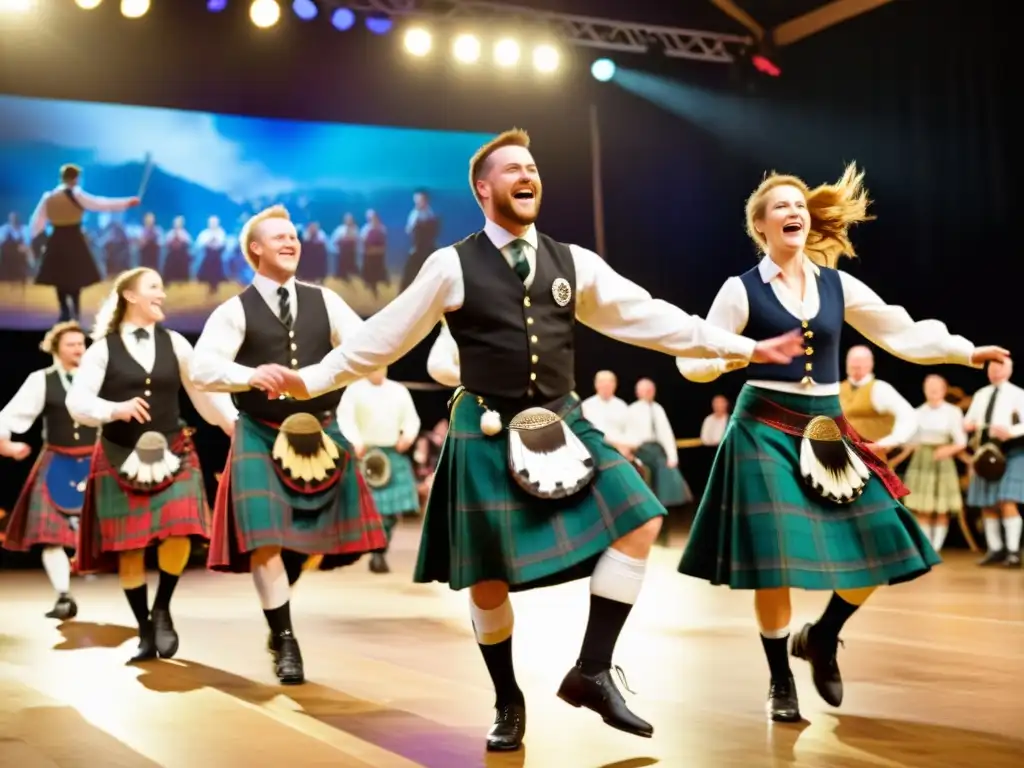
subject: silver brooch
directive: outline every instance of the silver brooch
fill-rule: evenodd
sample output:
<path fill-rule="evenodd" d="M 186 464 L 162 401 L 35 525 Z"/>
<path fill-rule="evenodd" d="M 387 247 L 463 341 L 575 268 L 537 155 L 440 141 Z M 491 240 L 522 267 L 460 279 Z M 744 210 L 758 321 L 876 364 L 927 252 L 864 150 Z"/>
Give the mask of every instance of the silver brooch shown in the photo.
<path fill-rule="evenodd" d="M 552 285 L 552 293 L 554 300 L 558 306 L 563 307 L 570 302 L 572 294 L 571 288 L 569 282 L 565 279 L 560 277 L 555 280 Z"/>

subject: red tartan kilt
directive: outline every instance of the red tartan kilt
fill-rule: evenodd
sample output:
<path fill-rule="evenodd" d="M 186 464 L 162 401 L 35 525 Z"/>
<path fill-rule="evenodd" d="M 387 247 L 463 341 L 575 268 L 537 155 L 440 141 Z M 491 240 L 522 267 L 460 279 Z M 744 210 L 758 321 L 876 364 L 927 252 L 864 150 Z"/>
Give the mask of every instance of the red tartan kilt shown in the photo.
<path fill-rule="evenodd" d="M 236 573 L 250 573 L 250 552 L 243 551 L 236 529 L 231 501 L 231 480 L 232 450 L 229 449 L 224 468 L 219 480 L 213 513 L 207 567 L 212 570 Z M 333 550 L 308 554 L 322 555 L 318 570 L 328 570 L 349 565 L 359 560 L 365 553 L 386 548 L 387 540 L 380 523 L 376 527 L 368 525 L 363 526 L 369 533 L 358 542 L 335 546 Z M 361 521 L 380 520 L 373 497 L 361 474 L 357 472 L 359 495 L 359 513 Z"/>
<path fill-rule="evenodd" d="M 62 512 L 53 504 L 46 486 L 45 475 L 54 454 L 58 453 L 78 456 L 87 455 L 93 451 L 92 446 L 81 449 L 44 446 L 33 466 L 10 516 L 3 545 L 6 550 L 26 552 L 35 546 L 62 546 L 67 549 L 78 549 L 78 535 L 72 528 L 70 517 Z"/>
<path fill-rule="evenodd" d="M 80 573 L 112 572 L 117 570 L 119 552 L 145 548 L 166 538 L 174 536 L 195 536 L 207 538 L 209 515 L 208 506 L 204 500 L 201 508 L 180 513 L 158 530 L 149 532 L 145 541 L 137 541 L 126 544 L 122 542 L 106 543 L 100 529 L 101 523 L 97 515 L 95 485 L 99 478 L 116 478 L 118 469 L 110 465 L 99 439 L 95 446 L 89 478 L 82 510 L 79 533 L 82 544 L 78 552 L 76 566 Z M 170 450 L 183 458 L 185 468 L 174 482 L 190 482 L 180 475 L 186 472 L 201 479 L 202 472 L 197 453 L 187 432 L 183 430 L 171 441 Z M 121 485 L 121 492 L 131 499 L 139 516 L 150 517 L 152 498 L 144 494 L 133 494 Z"/>

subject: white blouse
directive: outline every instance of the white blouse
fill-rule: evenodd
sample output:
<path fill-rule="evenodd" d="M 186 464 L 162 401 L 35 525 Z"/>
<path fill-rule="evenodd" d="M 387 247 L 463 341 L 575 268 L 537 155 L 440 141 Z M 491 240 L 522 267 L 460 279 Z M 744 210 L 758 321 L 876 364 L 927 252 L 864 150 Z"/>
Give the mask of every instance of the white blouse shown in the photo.
<path fill-rule="evenodd" d="M 923 404 L 916 409 L 917 422 L 917 429 L 912 442 L 915 444 L 933 446 L 950 444 L 962 446 L 967 446 L 967 437 L 964 427 L 964 415 L 961 409 L 950 403 L 944 402 L 937 406 L 933 406 L 927 403 Z"/>

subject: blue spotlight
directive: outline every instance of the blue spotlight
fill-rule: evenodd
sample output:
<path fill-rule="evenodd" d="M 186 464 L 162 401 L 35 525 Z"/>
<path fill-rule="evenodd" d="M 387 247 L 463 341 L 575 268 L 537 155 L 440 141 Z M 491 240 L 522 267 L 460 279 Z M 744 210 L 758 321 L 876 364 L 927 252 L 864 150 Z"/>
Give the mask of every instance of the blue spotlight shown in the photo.
<path fill-rule="evenodd" d="M 368 30 L 372 33 L 378 35 L 383 35 L 389 32 L 392 27 L 392 21 L 389 17 L 383 16 L 368 16 L 365 23 Z"/>
<path fill-rule="evenodd" d="M 300 20 L 309 21 L 315 19 L 318 13 L 317 5 L 312 0 L 294 0 L 292 4 L 293 11 Z"/>
<path fill-rule="evenodd" d="M 346 31 L 350 29 L 354 26 L 356 19 L 353 11 L 346 8 L 338 8 L 332 15 L 332 25 L 337 29 L 341 31 Z"/>
<path fill-rule="evenodd" d="M 227 0 L 208 0 L 207 5 L 208 11 L 213 12 L 220 12 L 226 9 L 227 4 Z"/>
<path fill-rule="evenodd" d="M 609 82 L 614 76 L 616 69 L 614 62 L 607 58 L 603 58 L 594 62 L 591 68 L 592 77 L 601 82 Z"/>

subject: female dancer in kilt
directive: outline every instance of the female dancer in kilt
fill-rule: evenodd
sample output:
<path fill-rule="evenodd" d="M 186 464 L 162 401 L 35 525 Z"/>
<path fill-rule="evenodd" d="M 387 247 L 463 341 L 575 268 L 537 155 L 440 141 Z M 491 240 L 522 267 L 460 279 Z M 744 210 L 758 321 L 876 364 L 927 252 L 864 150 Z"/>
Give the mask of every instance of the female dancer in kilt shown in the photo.
<path fill-rule="evenodd" d="M 239 246 L 256 273 L 251 286 L 213 310 L 197 343 L 192 375 L 196 385 L 208 391 L 232 392 L 240 414 L 216 497 L 208 566 L 211 570 L 251 574 L 270 632 L 268 647 L 281 684 L 304 683 L 304 663 L 292 625 L 290 596 L 304 569 L 330 570 L 355 563 L 364 553 L 384 550 L 388 543 L 372 497 L 355 462 L 353 446 L 343 437 L 336 418 L 341 392 L 330 393 L 310 403 L 267 395 L 282 380 L 272 365 L 297 367 L 319 360 L 363 324 L 361 319 L 335 292 L 295 280 L 302 244 L 284 206 L 273 206 L 253 216 L 242 229 Z"/>
<path fill-rule="evenodd" d="M 832 591 L 832 597 L 818 623 L 806 625 L 792 640 L 792 655 L 809 661 L 817 691 L 832 706 L 841 704 L 843 689 L 836 658 L 839 634 L 845 622 L 878 586 L 912 580 L 940 561 L 910 513 L 898 500 L 907 490 L 884 462 L 871 452 L 843 418 L 838 398 L 840 375 L 840 334 L 845 321 L 885 350 L 922 364 L 953 363 L 976 366 L 1008 354 L 1003 348 L 974 346 L 936 320 L 914 321 L 902 307 L 888 305 L 860 280 L 833 268 L 840 254 L 855 255 L 847 233 L 850 225 L 869 219 L 862 174 L 851 164 L 838 182 L 811 189 L 795 176 L 770 175 L 747 200 L 747 233 L 766 254 L 756 267 L 726 282 L 711 307 L 708 320 L 727 330 L 762 339 L 799 322 L 804 336 L 803 354 L 789 364 L 763 367 L 744 386 L 720 445 L 678 571 L 717 584 L 755 591 L 755 610 L 770 671 L 768 711 L 772 720 L 799 721 L 798 699 L 786 652 L 791 612 L 789 588 Z M 727 369 L 721 361 L 678 360 L 682 375 L 699 383 L 713 380 Z"/>
<path fill-rule="evenodd" d="M 44 445 L 17 501 L 8 524 L 4 548 L 13 551 L 26 551 L 41 547 L 42 564 L 58 597 L 47 617 L 66 620 L 77 615 L 77 605 L 70 593 L 71 564 L 66 551 L 78 549 L 78 516 L 81 510 L 85 483 L 96 438 L 96 429 L 75 423 L 65 405 L 66 394 L 86 348 L 84 331 L 74 322 L 61 322 L 49 330 L 39 347 L 42 351 L 53 356 L 54 366 L 33 372 L 0 414 L 0 455 L 20 461 L 30 455 L 28 444 L 10 441 L 12 434 L 26 433 L 39 417 L 43 418 Z"/>
<path fill-rule="evenodd" d="M 964 413 L 956 406 L 946 401 L 947 383 L 944 378 L 932 373 L 924 381 L 925 403 L 916 410 L 918 428 L 912 443 L 912 456 L 903 480 L 910 494 L 904 499 L 904 504 L 916 514 L 919 522 L 936 552 L 941 552 L 948 530 L 950 516 L 962 514 L 963 496 L 955 457 L 962 456 L 967 445 L 967 437 L 964 427 Z"/>
<path fill-rule="evenodd" d="M 507 594 L 590 576 L 590 615 L 577 662 L 562 681 L 558 696 L 573 706 L 591 708 L 610 726 L 646 738 L 654 728 L 629 709 L 611 674 L 613 649 L 641 588 L 649 552 L 666 512 L 632 466 L 582 415 L 574 381 L 574 336 L 576 319 L 618 340 L 677 355 L 726 357 L 741 366 L 753 358 L 786 361 L 801 347 L 798 333 L 761 344 L 711 328 L 619 276 L 594 252 L 557 242 L 535 230 L 542 185 L 524 131 L 508 131 L 483 146 L 470 162 L 470 183 L 487 219 L 483 231 L 431 255 L 411 285 L 320 364 L 286 376 L 286 391 L 300 398 L 334 389 L 397 359 L 423 339 L 445 314 L 455 347 L 442 357 L 459 361 L 461 386 L 452 400 L 450 427 L 428 501 L 415 582 L 447 582 L 453 590 L 469 588 L 473 629 L 496 691 L 496 719 L 486 741 L 489 750 L 518 750 L 525 732 L 526 710 L 512 664 L 513 611 Z"/>
<path fill-rule="evenodd" d="M 198 458 L 179 411 L 179 393 L 184 386 L 201 417 L 231 434 L 236 413 L 228 397 L 213 398 L 195 390 L 188 379 L 192 347 L 184 337 L 161 326 L 165 296 L 160 275 L 149 268 L 137 268 L 118 275 L 111 295 L 97 315 L 93 344 L 82 358 L 81 367 L 67 395 L 67 408 L 77 421 L 101 427 L 85 492 L 78 563 L 81 572 L 117 570 L 127 599 L 138 624 L 140 644 L 133 661 L 173 657 L 179 645 L 170 612 L 171 596 L 190 556 L 190 536 L 207 537 L 208 507 Z M 145 550 L 158 544 L 159 581 L 156 596 L 150 609 L 145 570 Z"/>

